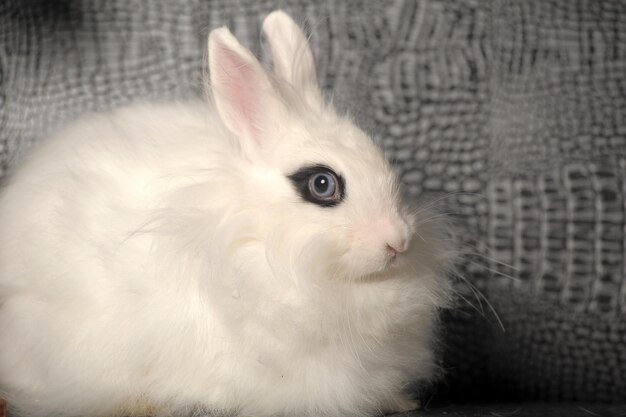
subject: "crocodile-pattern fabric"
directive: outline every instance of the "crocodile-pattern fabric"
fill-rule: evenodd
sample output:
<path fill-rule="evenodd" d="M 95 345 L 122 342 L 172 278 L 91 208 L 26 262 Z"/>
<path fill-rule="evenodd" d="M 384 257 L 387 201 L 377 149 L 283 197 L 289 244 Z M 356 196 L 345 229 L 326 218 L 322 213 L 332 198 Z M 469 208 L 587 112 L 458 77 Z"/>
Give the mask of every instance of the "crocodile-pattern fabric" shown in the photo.
<path fill-rule="evenodd" d="M 626 7 L 624 0 L 422 0 L 319 2 L 312 0 L 219 1 L 37 0 L 0 2 L 0 176 L 17 164 L 28 148 L 58 126 L 86 112 L 110 108 L 138 100 L 176 99 L 201 94 L 207 33 L 224 23 L 256 54 L 270 61 L 260 39 L 262 17 L 279 6 L 309 25 L 321 83 L 341 107 L 350 107 L 356 119 L 372 132 L 398 168 L 411 198 L 434 202 L 453 219 L 461 239 L 463 256 L 458 273 L 486 296 L 492 307 L 459 278 L 459 306 L 445 314 L 443 365 L 449 375 L 439 390 L 463 399 L 563 399 L 585 401 L 620 402 L 626 399 Z"/>

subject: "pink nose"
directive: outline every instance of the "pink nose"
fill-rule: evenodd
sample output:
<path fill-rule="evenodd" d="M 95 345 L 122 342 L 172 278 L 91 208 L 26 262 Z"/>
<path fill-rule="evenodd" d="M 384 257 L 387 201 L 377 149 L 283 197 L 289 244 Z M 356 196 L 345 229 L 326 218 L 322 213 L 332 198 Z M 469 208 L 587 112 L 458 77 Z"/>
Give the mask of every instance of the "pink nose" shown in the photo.
<path fill-rule="evenodd" d="M 399 254 L 405 252 L 408 248 L 410 239 L 409 232 L 409 226 L 403 219 L 398 216 L 381 216 L 381 218 L 373 224 L 373 229 L 380 240 L 385 243 L 385 248 L 388 255 L 393 259 Z"/>
<path fill-rule="evenodd" d="M 391 257 L 395 257 L 398 253 L 406 252 L 407 246 L 406 240 L 402 239 L 394 243 L 387 242 L 386 247 L 391 256 Z"/>

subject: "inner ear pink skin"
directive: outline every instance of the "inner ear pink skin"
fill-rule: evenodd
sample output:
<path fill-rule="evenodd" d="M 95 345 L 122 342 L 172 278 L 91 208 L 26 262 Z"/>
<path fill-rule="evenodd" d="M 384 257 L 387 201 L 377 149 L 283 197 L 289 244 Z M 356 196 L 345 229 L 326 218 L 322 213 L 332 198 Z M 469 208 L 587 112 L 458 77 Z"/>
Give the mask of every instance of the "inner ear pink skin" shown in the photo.
<path fill-rule="evenodd" d="M 245 132 L 233 132 L 247 134 L 258 141 L 260 130 L 258 124 L 260 105 L 259 94 L 253 82 L 256 76 L 253 68 L 252 68 L 233 51 L 224 46 L 220 46 L 216 50 L 219 71 L 215 76 L 214 84 L 219 86 L 218 94 L 223 94 L 225 100 L 229 101 L 229 105 L 228 113 L 233 123 L 239 125 L 232 127 L 243 129 Z"/>

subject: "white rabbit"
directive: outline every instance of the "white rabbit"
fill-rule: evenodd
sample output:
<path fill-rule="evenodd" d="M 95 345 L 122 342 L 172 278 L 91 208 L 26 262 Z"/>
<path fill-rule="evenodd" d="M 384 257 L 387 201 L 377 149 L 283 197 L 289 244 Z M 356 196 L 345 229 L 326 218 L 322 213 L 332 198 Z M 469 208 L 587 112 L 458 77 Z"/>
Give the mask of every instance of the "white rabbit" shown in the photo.
<path fill-rule="evenodd" d="M 283 11 L 272 12 L 262 26 L 272 49 L 274 74 L 268 73 L 225 27 L 212 31 L 208 41 L 212 103 L 144 104 L 82 118 L 40 146 L 13 175 L 0 198 L 0 392 L 16 415 L 49 417 L 160 414 L 207 410 L 247 416 L 318 416 L 359 415 L 412 409 L 417 405 L 404 389 L 432 380 L 437 368 L 433 351 L 437 313 L 448 301 L 449 285 L 445 276 L 452 253 L 435 224 L 410 212 L 399 197 L 397 180 L 382 154 L 361 130 L 326 104 L 317 85 L 313 57 L 303 33 Z"/>

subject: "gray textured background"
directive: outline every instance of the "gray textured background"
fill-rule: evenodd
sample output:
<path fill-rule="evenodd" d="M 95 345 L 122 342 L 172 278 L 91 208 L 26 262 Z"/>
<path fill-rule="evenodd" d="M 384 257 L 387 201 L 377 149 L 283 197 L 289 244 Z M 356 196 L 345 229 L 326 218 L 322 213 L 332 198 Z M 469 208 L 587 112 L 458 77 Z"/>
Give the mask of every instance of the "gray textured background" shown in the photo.
<path fill-rule="evenodd" d="M 312 0 L 248 1 L 4 0 L 0 2 L 0 176 L 16 163 L 29 147 L 59 125 L 88 111 L 110 108 L 141 99 L 177 98 L 200 95 L 207 31 L 226 23 L 243 43 L 268 60 L 260 41 L 260 22 L 268 12 L 280 6 L 309 24 L 322 86 L 343 106 L 351 106 L 362 124 L 373 133 L 397 165 L 412 197 L 439 201 L 438 205 L 454 219 L 464 243 L 463 275 L 488 296 L 506 331 L 489 308 L 459 281 L 459 290 L 470 302 L 446 314 L 444 366 L 449 376 L 437 390 L 458 399 L 547 399 L 626 402 L 626 2 L 619 0 L 421 0 L 318 2 Z"/>

